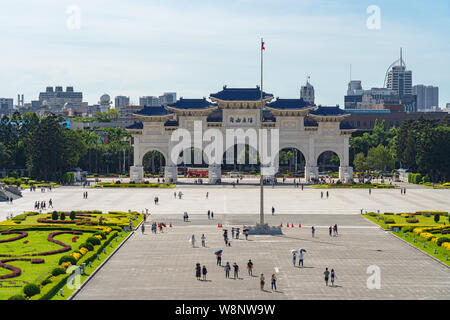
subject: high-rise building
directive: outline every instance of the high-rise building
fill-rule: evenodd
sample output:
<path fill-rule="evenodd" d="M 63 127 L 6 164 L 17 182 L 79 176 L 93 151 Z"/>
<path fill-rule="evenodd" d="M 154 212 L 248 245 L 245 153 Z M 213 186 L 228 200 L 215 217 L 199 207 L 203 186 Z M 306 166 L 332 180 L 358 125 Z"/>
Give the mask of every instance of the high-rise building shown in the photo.
<path fill-rule="evenodd" d="M 41 101 L 42 105 L 46 106 L 50 108 L 62 108 L 68 102 L 72 103 L 75 108 L 81 107 L 82 103 L 82 92 L 74 92 L 73 87 L 70 86 L 66 87 L 65 93 L 62 86 L 56 86 L 55 88 L 51 87 L 47 87 L 45 92 L 41 92 L 39 95 L 39 101 Z"/>
<path fill-rule="evenodd" d="M 139 104 L 142 106 L 152 107 L 155 106 L 159 106 L 161 105 L 160 100 L 158 97 L 152 96 L 144 96 L 139 98 Z"/>
<path fill-rule="evenodd" d="M 125 107 L 129 106 L 130 102 L 130 98 L 125 96 L 116 96 L 115 99 L 115 107 L 118 111 L 119 110 Z"/>
<path fill-rule="evenodd" d="M 392 90 L 396 91 L 399 96 L 402 97 L 406 95 L 412 95 L 412 71 L 406 69 L 406 65 L 404 62 L 402 55 L 402 48 L 400 51 L 400 58 L 396 61 L 390 66 L 385 78 L 385 87 Z"/>
<path fill-rule="evenodd" d="M 161 105 L 165 106 L 172 103 L 176 102 L 176 93 L 174 92 L 166 92 L 161 96 L 159 96 L 160 104 Z"/>
<path fill-rule="evenodd" d="M 301 86 L 300 93 L 300 98 L 309 103 L 314 104 L 315 97 L 314 92 L 314 87 L 310 84 L 309 80 L 310 78 L 309 75 L 305 85 Z"/>
<path fill-rule="evenodd" d="M 12 114 L 14 109 L 13 103 L 13 99 L 11 98 L 0 98 L 0 116 Z"/>
<path fill-rule="evenodd" d="M 434 108 L 439 107 L 439 88 L 434 86 L 416 85 L 413 88 L 413 94 L 417 96 L 417 110 L 420 111 L 429 110 Z"/>

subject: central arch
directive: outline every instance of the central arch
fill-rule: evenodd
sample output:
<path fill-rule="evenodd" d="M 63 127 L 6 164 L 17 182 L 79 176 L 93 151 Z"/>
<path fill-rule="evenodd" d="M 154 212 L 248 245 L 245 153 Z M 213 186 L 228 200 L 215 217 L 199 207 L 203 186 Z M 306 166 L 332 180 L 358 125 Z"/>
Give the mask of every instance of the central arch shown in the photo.
<path fill-rule="evenodd" d="M 341 162 L 341 158 L 337 152 L 330 150 L 327 150 L 320 152 L 317 158 L 317 165 L 319 169 L 319 172 L 325 172 L 334 173 L 339 172 L 340 162 Z"/>
<path fill-rule="evenodd" d="M 166 159 L 163 153 L 157 150 L 150 150 L 145 153 L 143 157 L 142 164 L 144 170 L 144 174 L 146 173 L 148 174 L 161 176 L 165 173 L 163 171 L 166 165 Z"/>
<path fill-rule="evenodd" d="M 279 151 L 277 155 L 278 159 L 279 169 L 278 174 L 286 174 L 291 175 L 295 177 L 304 177 L 304 169 L 306 165 L 306 158 L 304 154 L 298 147 L 292 146 L 283 146 Z"/>
<path fill-rule="evenodd" d="M 222 161 L 222 165 L 221 167 L 223 172 L 227 172 L 236 171 L 250 173 L 252 174 L 260 172 L 260 159 L 258 151 L 254 148 L 247 144 L 235 144 L 223 152 Z"/>

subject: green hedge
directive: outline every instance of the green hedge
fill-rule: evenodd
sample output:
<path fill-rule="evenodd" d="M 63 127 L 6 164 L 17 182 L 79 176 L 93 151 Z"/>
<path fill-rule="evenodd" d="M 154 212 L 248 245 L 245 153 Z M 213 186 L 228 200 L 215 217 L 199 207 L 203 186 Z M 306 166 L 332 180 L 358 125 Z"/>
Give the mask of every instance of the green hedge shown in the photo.
<path fill-rule="evenodd" d="M 408 182 L 414 184 L 420 184 L 418 183 L 422 182 L 422 178 L 421 174 L 417 173 L 409 173 L 408 176 Z"/>

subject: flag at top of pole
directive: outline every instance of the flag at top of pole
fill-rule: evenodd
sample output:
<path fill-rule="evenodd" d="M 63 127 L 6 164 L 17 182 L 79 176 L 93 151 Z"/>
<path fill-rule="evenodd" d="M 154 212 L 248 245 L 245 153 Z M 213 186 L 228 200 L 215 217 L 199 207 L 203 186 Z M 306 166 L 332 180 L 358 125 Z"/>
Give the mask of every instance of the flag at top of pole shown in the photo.
<path fill-rule="evenodd" d="M 264 43 L 263 39 L 261 39 L 261 50 L 265 50 Z"/>

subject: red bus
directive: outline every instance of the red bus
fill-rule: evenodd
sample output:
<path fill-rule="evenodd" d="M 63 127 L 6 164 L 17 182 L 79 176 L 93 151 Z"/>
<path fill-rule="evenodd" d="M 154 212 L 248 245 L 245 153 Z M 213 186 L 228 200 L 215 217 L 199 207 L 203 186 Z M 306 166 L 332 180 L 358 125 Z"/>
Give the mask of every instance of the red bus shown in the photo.
<path fill-rule="evenodd" d="M 187 171 L 187 175 L 190 177 L 198 177 L 207 178 L 208 176 L 208 168 L 188 168 Z"/>

